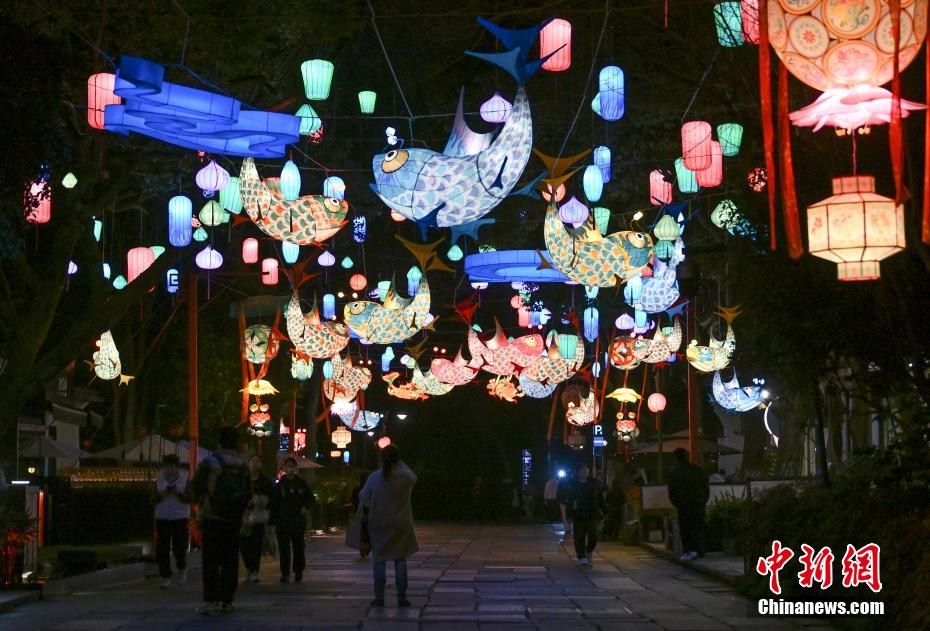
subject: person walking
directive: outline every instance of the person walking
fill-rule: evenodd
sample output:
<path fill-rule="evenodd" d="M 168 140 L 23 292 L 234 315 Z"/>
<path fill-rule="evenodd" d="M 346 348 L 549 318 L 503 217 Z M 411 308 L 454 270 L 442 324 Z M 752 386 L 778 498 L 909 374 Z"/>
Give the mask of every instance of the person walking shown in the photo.
<path fill-rule="evenodd" d="M 250 500 L 243 518 L 243 524 L 240 536 L 240 551 L 244 565 L 248 573 L 246 582 L 253 583 L 259 583 L 259 571 L 266 528 L 270 518 L 271 498 L 274 493 L 274 484 L 270 478 L 263 473 L 261 458 L 254 454 L 248 461 L 250 477 Z"/>
<path fill-rule="evenodd" d="M 702 547 L 705 513 L 705 507 L 710 494 L 708 481 L 702 469 L 698 466 L 689 462 L 689 453 L 683 448 L 677 448 L 674 452 L 676 463 L 669 472 L 668 481 L 668 496 L 677 511 L 683 553 L 680 558 L 687 561 L 692 560 L 702 555 Z"/>
<path fill-rule="evenodd" d="M 552 473 L 544 488 L 544 505 L 546 518 L 549 523 L 554 523 L 559 520 L 560 514 L 558 495 L 559 481 L 557 475 Z"/>
<path fill-rule="evenodd" d="M 408 584 L 406 559 L 419 549 L 413 524 L 411 501 L 412 490 L 417 481 L 417 476 L 401 459 L 397 446 L 392 444 L 381 450 L 382 467 L 369 476 L 360 494 L 361 505 L 367 512 L 373 559 L 374 599 L 370 605 L 374 607 L 383 607 L 386 581 L 386 561 L 393 561 L 398 607 L 410 607 L 410 602 L 405 598 Z"/>
<path fill-rule="evenodd" d="M 574 547 L 580 565 L 585 566 L 590 565 L 593 561 L 592 555 L 597 545 L 598 530 L 601 518 L 605 513 L 601 482 L 590 474 L 590 470 L 587 465 L 581 465 L 576 471 L 575 480 L 568 489 L 566 506 L 568 515 L 572 521 L 572 527 Z"/>
<path fill-rule="evenodd" d="M 203 604 L 197 611 L 205 615 L 232 612 L 234 595 L 238 584 L 239 539 L 243 516 L 251 497 L 249 473 L 244 461 L 235 451 L 238 440 L 238 434 L 235 428 L 226 426 L 217 431 L 219 448 L 198 465 L 191 487 L 201 507 L 203 587 Z"/>
<path fill-rule="evenodd" d="M 157 476 L 155 485 L 156 555 L 161 578 L 160 589 L 170 588 L 172 574 L 170 560 L 173 551 L 178 572 L 177 583 L 184 584 L 187 580 L 187 569 L 186 556 L 188 545 L 188 524 L 190 517 L 189 497 L 187 492 L 188 474 L 179 468 L 179 459 L 177 455 L 169 454 L 163 457 L 163 465 Z"/>
<path fill-rule="evenodd" d="M 297 460 L 289 456 L 284 465 L 285 473 L 277 482 L 275 486 L 272 505 L 272 522 L 276 529 L 276 535 L 278 543 L 281 574 L 280 583 L 288 583 L 292 569 L 295 582 L 302 581 L 305 564 L 305 538 L 307 514 L 314 504 L 315 499 L 309 485 L 297 475 Z"/>

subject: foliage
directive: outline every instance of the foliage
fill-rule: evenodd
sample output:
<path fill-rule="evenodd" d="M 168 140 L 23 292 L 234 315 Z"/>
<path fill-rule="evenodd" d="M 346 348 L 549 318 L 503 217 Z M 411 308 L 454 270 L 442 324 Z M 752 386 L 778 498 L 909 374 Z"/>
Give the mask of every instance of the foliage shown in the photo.
<path fill-rule="evenodd" d="M 746 522 L 747 500 L 728 492 L 714 501 L 707 510 L 706 520 L 707 524 L 708 548 L 713 549 L 719 549 L 725 540 L 731 540 L 736 544 L 735 553 L 742 554 L 744 537 L 747 526 Z"/>

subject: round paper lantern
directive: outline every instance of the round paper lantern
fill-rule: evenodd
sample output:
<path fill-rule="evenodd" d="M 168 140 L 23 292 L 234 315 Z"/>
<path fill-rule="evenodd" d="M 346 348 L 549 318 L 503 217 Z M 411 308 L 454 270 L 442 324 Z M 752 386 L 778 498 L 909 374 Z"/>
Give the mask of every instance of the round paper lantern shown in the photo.
<path fill-rule="evenodd" d="M 357 273 L 350 277 L 349 282 L 350 287 L 355 291 L 361 291 L 366 287 L 368 283 L 367 278 L 363 274 Z"/>
<path fill-rule="evenodd" d="M 353 267 L 354 263 L 352 259 L 347 256 L 342 259 L 341 263 L 341 267 L 344 269 L 350 269 Z"/>
<path fill-rule="evenodd" d="M 600 169 L 595 165 L 588 165 L 585 169 L 583 175 L 583 186 L 587 200 L 590 202 L 598 202 L 602 196 L 604 183 Z"/>
<path fill-rule="evenodd" d="M 253 238 L 247 238 L 243 241 L 242 248 L 242 259 L 244 263 L 253 264 L 257 262 L 258 258 L 258 248 L 259 244 L 257 239 Z"/>
<path fill-rule="evenodd" d="M 750 188 L 755 192 L 760 192 L 764 190 L 767 184 L 767 172 L 765 168 L 761 167 L 754 167 L 747 175 L 747 182 Z"/>
<path fill-rule="evenodd" d="M 263 324 L 258 324 L 247 327 L 243 334 L 242 349 L 242 353 L 245 359 L 251 363 L 256 364 L 263 364 L 277 356 L 280 348 L 280 344 L 271 327 Z"/>
<path fill-rule="evenodd" d="M 294 201 L 299 197 L 301 184 L 301 175 L 299 169 L 293 161 L 287 160 L 282 170 L 280 180 L 281 193 L 286 201 Z"/>
<path fill-rule="evenodd" d="M 893 199 L 876 194 L 874 176 L 846 176 L 833 178 L 833 195 L 807 208 L 808 238 L 810 254 L 838 263 L 838 279 L 843 281 L 872 280 L 880 277 L 880 266 L 879 261 L 905 249 L 904 205 L 896 205 Z"/>
<path fill-rule="evenodd" d="M 559 208 L 559 217 L 564 223 L 568 223 L 572 225 L 576 228 L 584 223 L 588 217 L 588 207 L 583 204 L 573 195 L 568 201 Z"/>
<path fill-rule="evenodd" d="M 130 283 L 155 262 L 155 255 L 149 247 L 137 247 L 129 250 L 127 254 L 127 283 Z"/>
<path fill-rule="evenodd" d="M 447 258 L 451 261 L 455 262 L 459 261 L 463 258 L 464 254 L 461 248 L 455 243 L 447 252 Z"/>
<path fill-rule="evenodd" d="M 300 248 L 299 244 L 287 242 L 282 242 L 281 246 L 282 250 L 282 257 L 287 264 L 293 264 L 298 260 L 299 256 Z"/>
<path fill-rule="evenodd" d="M 230 177 L 229 172 L 217 164 L 215 160 L 211 160 L 208 164 L 197 172 L 195 179 L 198 187 L 204 191 L 209 192 L 219 191 L 228 184 Z"/>
<path fill-rule="evenodd" d="M 653 233 L 658 240 L 674 241 L 679 237 L 681 233 L 679 225 L 672 216 L 666 214 L 661 217 L 653 229 Z"/>
<path fill-rule="evenodd" d="M 522 298 L 519 294 L 515 294 L 510 300 L 510 306 L 515 309 L 519 309 L 519 308 L 524 306 L 524 302 Z"/>
<path fill-rule="evenodd" d="M 623 71 L 618 66 L 606 66 L 599 72 L 599 113 L 602 118 L 608 121 L 617 121 L 624 115 L 625 107 L 625 92 Z"/>
<path fill-rule="evenodd" d="M 743 134 L 743 126 L 737 123 L 725 123 L 717 126 L 717 134 L 721 147 L 722 155 L 729 157 L 737 155 L 739 151 Z"/>
<path fill-rule="evenodd" d="M 192 234 L 192 204 L 190 199 L 184 196 L 179 195 L 171 198 L 168 205 L 168 224 L 169 242 L 172 246 L 179 247 L 187 246 L 191 242 Z"/>
<path fill-rule="evenodd" d="M 330 197 L 341 200 L 344 199 L 346 187 L 345 182 L 339 176 L 328 176 L 323 183 L 323 195 L 326 197 Z"/>
<path fill-rule="evenodd" d="M 381 449 L 385 448 L 391 444 L 391 440 L 388 436 L 384 436 L 379 438 L 377 442 L 377 446 Z"/>
<path fill-rule="evenodd" d="M 420 280 L 422 279 L 422 272 L 416 267 L 411 267 L 408 271 L 406 275 L 408 285 L 407 287 L 408 295 L 413 296 L 415 295 L 419 287 Z"/>
<path fill-rule="evenodd" d="M 606 235 L 611 214 L 610 210 L 604 207 L 595 207 L 591 210 L 594 217 L 595 224 L 602 235 Z"/>
<path fill-rule="evenodd" d="M 121 104 L 121 98 L 114 94 L 115 75 L 110 73 L 99 73 L 89 76 L 87 83 L 87 122 L 94 129 L 105 129 L 104 113 L 106 105 L 112 104 L 116 105 Z"/>
<path fill-rule="evenodd" d="M 328 379 L 332 378 L 334 370 L 331 360 L 326 360 L 323 364 L 322 371 L 324 378 Z"/>
<path fill-rule="evenodd" d="M 672 184 L 666 180 L 666 176 L 664 172 L 660 170 L 652 170 L 649 175 L 650 204 L 657 206 L 668 205 L 672 200 Z"/>
<path fill-rule="evenodd" d="M 724 47 L 736 47 L 743 44 L 742 8 L 739 1 L 730 1 L 716 4 L 713 9 L 716 34 L 719 44 Z"/>
<path fill-rule="evenodd" d="M 30 184 L 28 191 L 24 197 L 24 204 L 26 211 L 26 221 L 30 223 L 41 224 L 46 223 L 50 220 L 51 212 L 51 190 L 48 186 L 47 179 L 42 178 L 35 181 Z"/>
<path fill-rule="evenodd" d="M 213 270 L 219 268 L 223 262 L 223 256 L 209 245 L 207 245 L 201 252 L 196 255 L 195 260 L 198 267 L 205 270 Z"/>
<path fill-rule="evenodd" d="M 611 151 L 607 146 L 599 146 L 594 149 L 593 156 L 594 164 L 600 169 L 601 173 L 602 182 L 606 183 L 610 182 L 612 173 L 611 170 L 611 162 L 612 158 Z"/>
<path fill-rule="evenodd" d="M 323 298 L 323 315 L 325 319 L 333 319 L 335 316 L 336 303 L 334 294 L 325 294 Z"/>
<path fill-rule="evenodd" d="M 732 200 L 724 199 L 716 205 L 715 209 L 711 213 L 710 219 L 713 224 L 719 228 L 724 229 L 728 228 L 739 213 L 737 206 Z"/>
<path fill-rule="evenodd" d="M 759 13 L 758 0 L 741 0 L 741 21 L 743 37 L 746 42 L 752 44 L 759 44 Z"/>
<path fill-rule="evenodd" d="M 61 182 L 63 187 L 67 189 L 72 189 L 77 185 L 78 181 L 76 177 L 72 172 L 68 172 L 64 177 Z"/>
<path fill-rule="evenodd" d="M 331 84 L 334 71 L 334 66 L 331 62 L 320 59 L 313 59 L 301 63 L 301 70 L 306 96 L 309 100 L 324 100 L 329 97 Z"/>
<path fill-rule="evenodd" d="M 366 114 L 370 114 L 374 113 L 377 96 L 376 92 L 372 91 L 360 91 L 358 94 L 358 99 L 361 113 Z"/>
<path fill-rule="evenodd" d="M 561 201 L 564 197 L 566 193 L 566 188 L 564 183 L 559 185 L 555 192 L 555 202 Z M 552 196 L 550 191 L 545 190 L 540 193 L 546 202 L 552 201 Z"/>
<path fill-rule="evenodd" d="M 711 157 L 712 129 L 709 123 L 702 121 L 690 121 L 683 124 L 681 132 L 682 140 L 682 156 L 685 167 L 692 171 L 698 171 L 708 168 L 711 163 Z"/>
<path fill-rule="evenodd" d="M 279 264 L 277 259 L 271 258 L 266 258 L 262 260 L 261 267 L 262 271 L 261 276 L 262 284 L 267 285 L 276 285 L 278 282 L 278 278 Z"/>
<path fill-rule="evenodd" d="M 205 226 L 212 227 L 229 222 L 229 215 L 220 206 L 215 200 L 209 200 L 203 207 L 198 214 L 199 221 Z"/>
<path fill-rule="evenodd" d="M 695 178 L 699 186 L 704 187 L 715 187 L 721 185 L 723 178 L 723 170 L 722 151 L 720 143 L 716 141 L 711 141 L 711 163 L 706 169 L 700 170 L 695 172 Z"/>
<path fill-rule="evenodd" d="M 684 164 L 683 158 L 677 158 L 675 161 L 676 181 L 680 192 L 685 193 L 695 193 L 699 191 L 699 187 L 696 180 L 695 173 L 687 168 Z"/>
<path fill-rule="evenodd" d="M 480 115 L 483 120 L 490 123 L 502 123 L 506 121 L 513 107 L 511 103 L 504 98 L 496 91 L 494 95 L 480 106 Z"/>
<path fill-rule="evenodd" d="M 238 177 L 232 176 L 229 180 L 228 184 L 220 190 L 220 204 L 223 209 L 235 214 L 239 214 L 243 207 L 240 191 L 240 181 Z"/>
<path fill-rule="evenodd" d="M 647 400 L 647 407 L 653 414 L 660 413 L 666 409 L 667 400 L 664 394 L 656 392 L 650 395 Z"/>
<path fill-rule="evenodd" d="M 330 267 L 335 264 L 335 258 L 332 253 L 328 251 L 324 251 L 318 258 L 318 264 L 322 267 Z"/>
<path fill-rule="evenodd" d="M 318 131 L 322 126 L 322 121 L 310 104 L 303 104 L 295 114 L 300 120 L 299 134 L 304 135 L 309 135 Z"/>
<path fill-rule="evenodd" d="M 551 71 L 565 71 L 571 66 L 571 39 L 572 27 L 568 21 L 561 19 L 554 19 L 545 26 L 540 32 L 539 38 L 540 42 L 540 59 L 552 55 L 542 65 L 543 69 Z"/>

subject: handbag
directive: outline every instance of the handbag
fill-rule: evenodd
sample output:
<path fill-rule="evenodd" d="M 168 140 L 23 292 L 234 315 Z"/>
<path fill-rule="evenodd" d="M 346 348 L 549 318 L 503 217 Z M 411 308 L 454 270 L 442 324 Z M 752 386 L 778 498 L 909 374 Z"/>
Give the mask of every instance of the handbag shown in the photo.
<path fill-rule="evenodd" d="M 346 546 L 355 549 L 361 549 L 362 545 L 362 517 L 358 515 L 355 515 L 351 517 L 346 530 Z"/>
<path fill-rule="evenodd" d="M 263 524 L 267 524 L 270 518 L 270 511 L 266 508 L 258 508 L 246 511 L 243 519 L 243 523 L 248 525 Z"/>

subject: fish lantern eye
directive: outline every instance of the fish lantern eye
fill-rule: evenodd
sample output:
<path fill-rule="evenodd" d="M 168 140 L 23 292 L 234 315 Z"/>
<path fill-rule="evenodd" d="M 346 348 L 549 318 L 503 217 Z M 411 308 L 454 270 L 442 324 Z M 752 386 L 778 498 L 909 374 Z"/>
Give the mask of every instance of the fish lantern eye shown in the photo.
<path fill-rule="evenodd" d="M 326 205 L 329 206 L 332 212 L 338 212 L 340 209 L 340 201 L 335 198 L 327 198 L 325 201 Z"/>
<path fill-rule="evenodd" d="M 639 232 L 627 235 L 627 240 L 634 246 L 640 248 L 645 247 L 646 243 L 646 240 L 643 234 Z"/>
<path fill-rule="evenodd" d="M 353 302 L 348 305 L 350 313 L 354 315 L 360 314 L 364 309 L 364 304 L 360 302 Z"/>
<path fill-rule="evenodd" d="M 392 173 L 404 166 L 408 159 L 409 155 L 406 150 L 390 150 L 385 156 L 381 166 L 382 171 L 386 173 Z"/>

